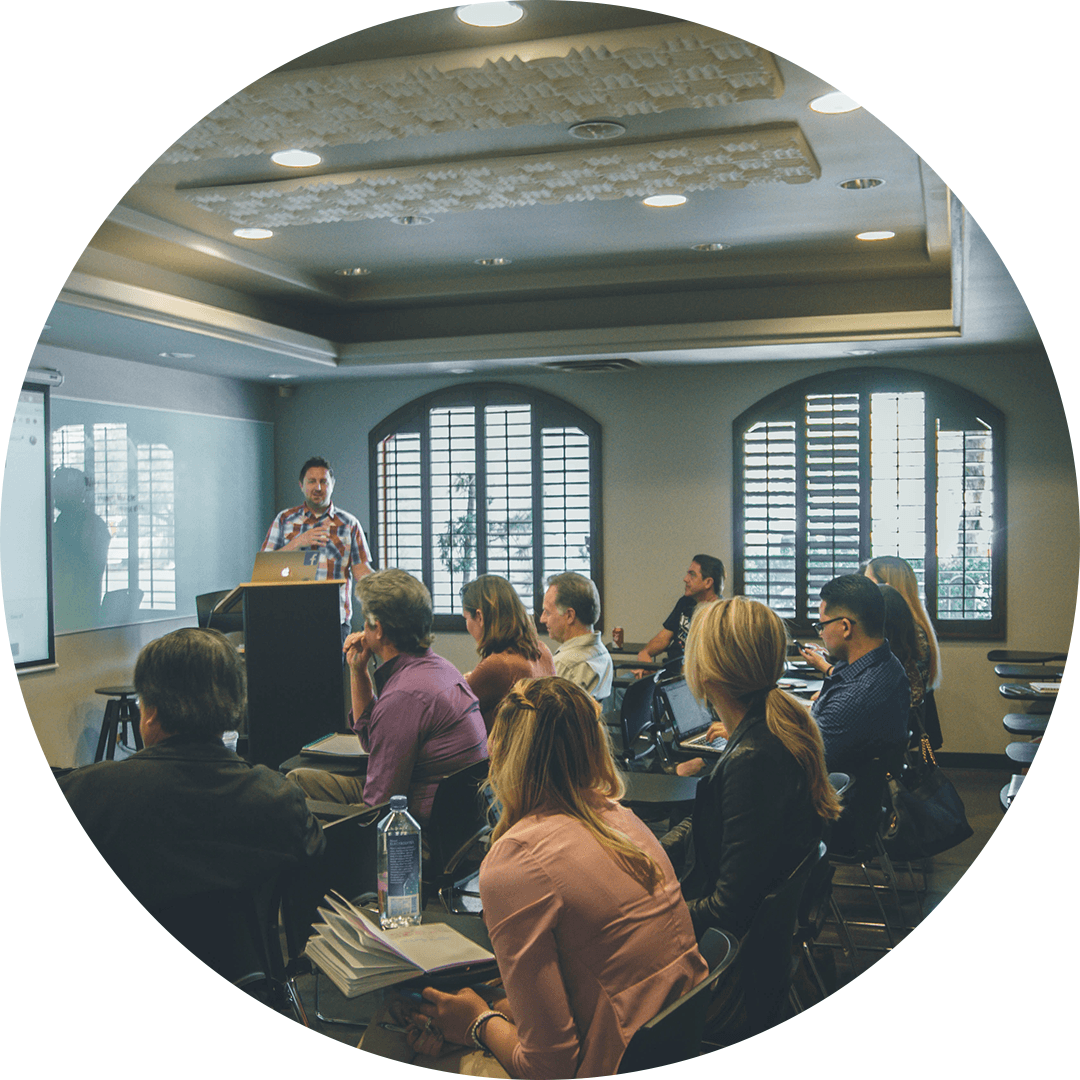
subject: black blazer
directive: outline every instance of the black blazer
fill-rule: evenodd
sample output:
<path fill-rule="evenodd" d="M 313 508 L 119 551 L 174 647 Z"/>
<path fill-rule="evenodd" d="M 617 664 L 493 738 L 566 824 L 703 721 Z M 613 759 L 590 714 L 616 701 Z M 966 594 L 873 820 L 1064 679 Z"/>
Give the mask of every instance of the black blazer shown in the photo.
<path fill-rule="evenodd" d="M 813 810 L 806 777 L 795 758 L 766 727 L 763 705 L 746 713 L 709 775 L 698 784 L 693 813 L 661 839 L 679 875 L 698 939 L 712 925 L 743 937 L 763 897 L 781 883 L 821 838 L 823 821 Z"/>

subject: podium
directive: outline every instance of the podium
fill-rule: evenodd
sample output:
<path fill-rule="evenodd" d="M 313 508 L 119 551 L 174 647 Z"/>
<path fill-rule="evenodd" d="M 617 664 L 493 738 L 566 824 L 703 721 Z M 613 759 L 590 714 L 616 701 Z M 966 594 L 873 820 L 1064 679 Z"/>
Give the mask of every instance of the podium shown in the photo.
<path fill-rule="evenodd" d="M 252 582 L 238 586 L 217 607 L 222 612 L 242 607 L 248 700 L 248 759 L 273 768 L 299 752 L 302 746 L 327 733 L 344 730 L 345 707 L 340 624 L 339 588 L 345 581 L 332 580 L 309 582 Z"/>

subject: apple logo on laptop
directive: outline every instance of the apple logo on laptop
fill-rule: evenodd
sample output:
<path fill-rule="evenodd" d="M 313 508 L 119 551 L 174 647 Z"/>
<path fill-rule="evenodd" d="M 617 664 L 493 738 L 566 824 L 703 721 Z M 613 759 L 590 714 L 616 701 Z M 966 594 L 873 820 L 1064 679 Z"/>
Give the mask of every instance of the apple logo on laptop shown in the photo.
<path fill-rule="evenodd" d="M 283 567 L 280 572 L 281 577 L 286 578 L 290 575 L 291 569 L 290 567 Z"/>

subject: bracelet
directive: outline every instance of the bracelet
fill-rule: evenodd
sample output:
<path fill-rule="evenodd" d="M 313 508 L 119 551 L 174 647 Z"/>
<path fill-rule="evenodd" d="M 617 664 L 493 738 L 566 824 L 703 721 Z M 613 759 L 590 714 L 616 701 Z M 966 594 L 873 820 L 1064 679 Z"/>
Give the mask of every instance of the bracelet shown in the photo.
<path fill-rule="evenodd" d="M 496 1010 L 486 1010 L 474 1019 L 468 1030 L 468 1039 L 477 1049 L 487 1052 L 489 1048 L 480 1040 L 480 1029 L 491 1018 L 498 1017 L 510 1022 L 508 1017 L 504 1014 Z"/>

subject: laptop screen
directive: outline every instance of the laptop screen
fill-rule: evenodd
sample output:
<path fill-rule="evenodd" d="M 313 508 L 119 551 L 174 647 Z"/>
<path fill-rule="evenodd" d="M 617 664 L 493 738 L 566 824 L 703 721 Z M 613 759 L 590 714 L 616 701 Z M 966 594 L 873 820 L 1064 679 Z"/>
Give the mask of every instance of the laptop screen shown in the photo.
<path fill-rule="evenodd" d="M 714 718 L 709 707 L 695 698 L 685 679 L 681 678 L 662 684 L 660 688 L 667 700 L 669 709 L 675 728 L 678 740 L 685 740 L 705 730 Z"/>

